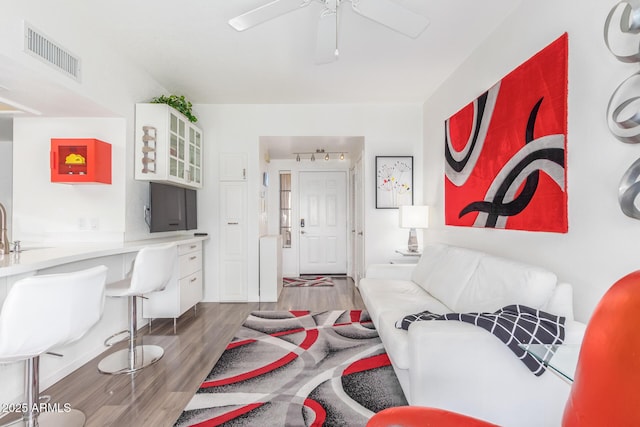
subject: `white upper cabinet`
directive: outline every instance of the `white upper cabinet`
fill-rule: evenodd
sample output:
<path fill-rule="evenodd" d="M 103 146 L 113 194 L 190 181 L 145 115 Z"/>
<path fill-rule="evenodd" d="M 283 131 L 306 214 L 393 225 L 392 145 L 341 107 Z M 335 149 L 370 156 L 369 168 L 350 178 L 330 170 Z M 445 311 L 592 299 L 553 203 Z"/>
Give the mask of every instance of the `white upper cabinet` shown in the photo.
<path fill-rule="evenodd" d="M 166 104 L 148 104 L 136 104 L 135 128 L 135 179 L 140 180 L 163 182 L 167 182 L 189 188 L 202 188 L 202 160 L 203 138 L 202 131 L 188 120 L 185 116 Z"/>

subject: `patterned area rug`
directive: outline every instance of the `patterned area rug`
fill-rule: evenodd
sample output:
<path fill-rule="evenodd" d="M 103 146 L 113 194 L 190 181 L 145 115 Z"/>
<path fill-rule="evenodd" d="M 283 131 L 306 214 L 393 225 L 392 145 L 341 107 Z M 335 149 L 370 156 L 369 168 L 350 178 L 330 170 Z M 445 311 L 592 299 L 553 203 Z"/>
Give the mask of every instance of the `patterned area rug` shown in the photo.
<path fill-rule="evenodd" d="M 334 283 L 331 277 L 325 276 L 304 276 L 300 277 L 292 278 L 283 277 L 283 287 L 306 287 L 329 286 L 334 286 Z"/>
<path fill-rule="evenodd" d="M 389 407 L 407 404 L 387 355 L 367 313 L 359 310 L 341 311 L 314 313 L 303 311 L 259 311 L 251 313 L 177 421 L 174 427 L 193 426 L 206 427 L 219 425 L 240 426 L 363 426 L 374 413 Z"/>

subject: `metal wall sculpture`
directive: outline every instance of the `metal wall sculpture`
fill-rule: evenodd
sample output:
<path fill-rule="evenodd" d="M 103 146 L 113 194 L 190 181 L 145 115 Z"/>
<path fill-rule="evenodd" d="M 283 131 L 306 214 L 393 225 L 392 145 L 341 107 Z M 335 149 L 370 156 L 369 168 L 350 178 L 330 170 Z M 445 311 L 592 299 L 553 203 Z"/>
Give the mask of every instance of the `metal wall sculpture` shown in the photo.
<path fill-rule="evenodd" d="M 445 224 L 450 225 L 556 232 L 564 233 L 568 231 L 566 181 L 566 167 L 568 38 L 566 33 L 514 70 L 486 92 L 445 121 Z"/>
<path fill-rule="evenodd" d="M 604 38 L 606 46 L 617 59 L 625 63 L 640 63 L 640 48 L 637 36 L 640 32 L 640 0 L 621 1 L 613 7 L 607 17 L 604 29 Z M 636 72 L 622 82 L 613 93 L 610 99 L 607 110 L 607 122 L 610 130 L 615 137 L 625 143 L 640 143 L 640 72 Z M 631 218 L 640 219 L 640 211 L 635 203 L 640 191 L 640 159 L 637 159 L 628 169 L 623 176 L 619 186 L 618 199 L 622 212 Z M 618 37 L 617 43 L 613 41 L 613 37 Z M 618 24 L 612 26 L 612 22 Z"/>

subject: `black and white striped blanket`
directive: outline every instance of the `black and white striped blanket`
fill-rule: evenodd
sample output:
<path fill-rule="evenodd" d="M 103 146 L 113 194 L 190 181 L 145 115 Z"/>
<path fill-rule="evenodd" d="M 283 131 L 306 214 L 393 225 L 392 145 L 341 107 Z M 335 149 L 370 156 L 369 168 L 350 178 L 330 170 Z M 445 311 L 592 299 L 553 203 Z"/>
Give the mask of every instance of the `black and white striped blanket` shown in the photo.
<path fill-rule="evenodd" d="M 493 313 L 451 313 L 440 315 L 427 311 L 406 316 L 402 319 L 396 322 L 396 328 L 408 330 L 412 322 L 430 320 L 451 320 L 460 321 L 476 325 L 488 331 L 497 337 L 508 346 L 511 350 L 536 376 L 540 376 L 546 369 L 543 363 L 525 351 L 519 344 L 561 344 L 565 336 L 565 318 L 551 314 L 522 305 L 509 305 Z"/>

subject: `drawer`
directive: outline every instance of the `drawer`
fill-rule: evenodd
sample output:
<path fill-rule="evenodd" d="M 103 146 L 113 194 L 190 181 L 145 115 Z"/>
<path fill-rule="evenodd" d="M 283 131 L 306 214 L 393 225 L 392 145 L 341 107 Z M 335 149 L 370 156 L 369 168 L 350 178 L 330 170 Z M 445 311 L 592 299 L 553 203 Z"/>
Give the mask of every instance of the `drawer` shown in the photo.
<path fill-rule="evenodd" d="M 203 294 L 202 271 L 197 271 L 191 275 L 183 278 L 179 281 L 180 293 L 180 315 L 186 311 L 202 300 Z"/>
<path fill-rule="evenodd" d="M 202 269 L 202 252 L 193 252 L 179 256 L 179 277 L 182 278 L 192 274 Z"/>
<path fill-rule="evenodd" d="M 182 255 L 188 253 L 196 251 L 201 251 L 202 249 L 202 240 L 197 242 L 182 244 L 178 245 L 178 255 Z"/>

